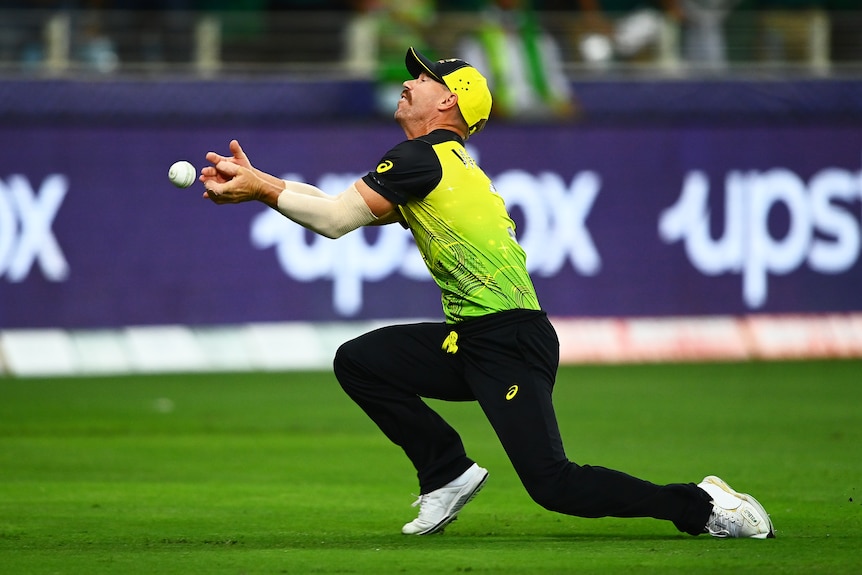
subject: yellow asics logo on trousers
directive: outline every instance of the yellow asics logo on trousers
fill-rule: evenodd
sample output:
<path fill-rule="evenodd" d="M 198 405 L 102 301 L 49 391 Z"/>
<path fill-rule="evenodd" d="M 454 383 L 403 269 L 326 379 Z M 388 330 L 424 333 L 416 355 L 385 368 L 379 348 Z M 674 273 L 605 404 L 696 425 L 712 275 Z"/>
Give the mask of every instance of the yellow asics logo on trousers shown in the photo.
<path fill-rule="evenodd" d="M 451 331 L 442 344 L 441 349 L 445 350 L 448 353 L 455 354 L 458 350 L 457 342 L 458 336 L 457 332 Z"/>
<path fill-rule="evenodd" d="M 513 385 L 508 389 L 505 397 L 507 401 L 511 400 L 515 397 L 519 390 L 518 384 L 514 384 L 516 385 Z"/>

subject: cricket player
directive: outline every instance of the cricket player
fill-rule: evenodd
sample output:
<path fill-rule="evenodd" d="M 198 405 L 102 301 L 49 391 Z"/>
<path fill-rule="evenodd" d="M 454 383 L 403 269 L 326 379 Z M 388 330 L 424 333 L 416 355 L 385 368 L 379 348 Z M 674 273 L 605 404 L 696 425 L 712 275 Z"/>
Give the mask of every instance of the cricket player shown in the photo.
<path fill-rule="evenodd" d="M 560 356 L 557 336 L 539 302 L 526 266 L 526 255 L 515 239 L 515 226 L 492 183 L 463 145 L 484 128 L 493 103 L 485 78 L 467 62 L 456 59 L 432 61 L 410 47 L 405 57 L 410 79 L 405 82 L 394 116 L 407 138 L 384 154 L 376 167 L 335 197 L 307 184 L 283 180 L 253 167 L 237 141 L 230 141 L 230 157 L 208 152 L 200 178 L 206 189 L 204 196 L 218 204 L 258 200 L 315 233 L 334 239 L 362 226 L 399 223 L 410 230 L 421 254 L 441 292 L 445 322 L 396 325 L 372 331 L 340 346 L 334 361 L 334 372 L 342 387 L 392 442 L 401 447 L 416 469 L 420 491 L 418 516 L 403 526 L 403 534 L 426 535 L 441 532 L 485 484 L 489 472 L 468 457 L 458 433 L 421 399 L 476 401 L 491 424 L 530 497 L 548 510 L 580 517 L 649 517 L 671 521 L 682 532 L 720 537 L 774 537 L 772 522 L 763 507 L 752 497 L 735 491 L 713 475 L 698 483 L 659 485 L 607 468 L 577 464 L 566 456 L 551 399 Z"/>

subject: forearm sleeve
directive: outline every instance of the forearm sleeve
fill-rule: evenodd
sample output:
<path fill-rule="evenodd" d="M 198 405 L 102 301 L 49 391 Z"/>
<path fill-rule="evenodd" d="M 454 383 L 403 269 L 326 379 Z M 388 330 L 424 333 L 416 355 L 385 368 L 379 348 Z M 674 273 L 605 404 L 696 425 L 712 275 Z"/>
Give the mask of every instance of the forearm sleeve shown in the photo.
<path fill-rule="evenodd" d="M 313 185 L 306 183 L 288 180 L 283 180 L 285 189 L 298 194 L 323 198 L 332 198 L 332 197 Z"/>
<path fill-rule="evenodd" d="M 305 188 L 296 191 L 291 181 L 280 194 L 277 201 L 277 210 L 293 221 L 312 231 L 329 238 L 335 239 L 362 226 L 373 223 L 377 220 L 362 196 L 353 184 L 338 196 L 330 196 L 323 193 L 317 194 Z"/>

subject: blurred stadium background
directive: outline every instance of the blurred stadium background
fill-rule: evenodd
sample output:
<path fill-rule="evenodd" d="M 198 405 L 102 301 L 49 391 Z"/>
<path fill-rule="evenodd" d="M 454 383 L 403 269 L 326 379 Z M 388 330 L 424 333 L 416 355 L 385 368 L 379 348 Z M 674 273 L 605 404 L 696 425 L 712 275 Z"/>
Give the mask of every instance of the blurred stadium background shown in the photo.
<path fill-rule="evenodd" d="M 491 0 L 238 0 L 5 0 L 0 28 L 0 65 L 5 74 L 55 74 L 67 77 L 89 72 L 108 74 L 162 74 L 173 71 L 194 73 L 289 74 L 312 78 L 352 75 L 369 78 L 381 62 L 373 57 L 389 51 L 391 42 L 399 52 L 405 38 L 427 46 L 441 54 L 454 54 L 459 41 L 477 29 Z M 642 79 L 684 74 L 696 76 L 711 70 L 734 74 L 774 71 L 784 77 L 843 73 L 858 74 L 862 65 L 862 7 L 854 0 L 518 0 L 505 2 L 533 12 L 540 23 L 559 43 L 567 71 L 574 81 L 589 73 L 632 72 Z M 607 55 L 598 42 L 585 49 L 584 39 L 602 33 L 618 46 Z M 724 49 L 696 50 L 690 36 L 705 38 L 703 46 L 723 42 Z"/>
<path fill-rule="evenodd" d="M 292 1 L 7 0 L 0 4 L 0 133 L 6 146 L 0 176 L 0 373 L 14 376 L 327 367 L 338 342 L 382 322 L 440 318 L 438 297 L 403 229 L 360 231 L 334 242 L 313 237 L 256 205 L 219 209 L 200 199 L 199 187 L 177 191 L 166 180 L 167 167 L 180 158 L 202 167 L 207 150 L 225 151 L 230 138 L 239 138 L 257 166 L 276 174 L 304 179 L 334 194 L 369 169 L 402 135 L 391 119 L 407 46 L 414 45 L 439 58 L 486 52 L 487 74 L 498 78 L 493 121 L 469 145 L 513 210 L 542 301 L 560 331 L 564 362 L 862 357 L 862 7 L 857 0 L 593 0 L 484 3 L 418 0 Z M 528 79 L 520 86 L 507 39 L 495 25 L 514 28 Z M 518 93 L 535 91 L 519 104 Z"/>

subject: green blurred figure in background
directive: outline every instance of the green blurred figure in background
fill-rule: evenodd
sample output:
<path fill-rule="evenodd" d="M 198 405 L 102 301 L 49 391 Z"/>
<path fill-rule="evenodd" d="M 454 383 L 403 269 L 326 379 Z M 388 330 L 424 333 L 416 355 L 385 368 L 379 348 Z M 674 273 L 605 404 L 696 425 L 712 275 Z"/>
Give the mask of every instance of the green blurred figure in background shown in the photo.
<path fill-rule="evenodd" d="M 578 108 L 563 65 L 563 56 L 556 39 L 540 26 L 537 16 L 526 0 L 493 0 L 481 14 L 479 26 L 462 41 L 458 50 L 459 57 L 469 62 L 485 75 L 494 94 L 494 114 L 499 117 L 522 120 L 568 120 L 576 117 Z"/>
<path fill-rule="evenodd" d="M 390 116 L 400 96 L 405 78 L 404 71 L 404 46 L 413 46 L 425 53 L 433 54 L 425 38 L 426 32 L 435 21 L 436 7 L 433 0 L 352 0 L 352 6 L 356 14 L 346 32 L 345 45 L 345 58 L 349 70 L 361 75 L 372 77 L 376 84 L 376 106 L 381 115 Z"/>

